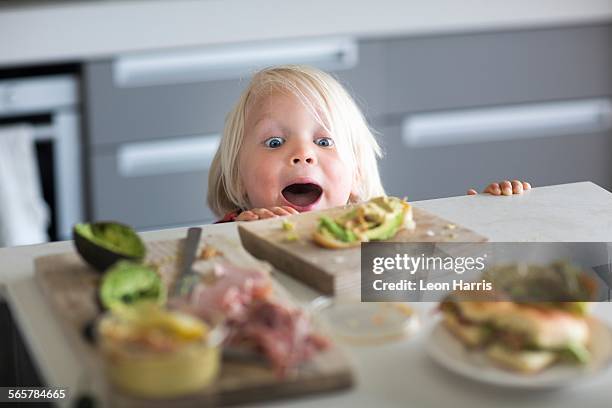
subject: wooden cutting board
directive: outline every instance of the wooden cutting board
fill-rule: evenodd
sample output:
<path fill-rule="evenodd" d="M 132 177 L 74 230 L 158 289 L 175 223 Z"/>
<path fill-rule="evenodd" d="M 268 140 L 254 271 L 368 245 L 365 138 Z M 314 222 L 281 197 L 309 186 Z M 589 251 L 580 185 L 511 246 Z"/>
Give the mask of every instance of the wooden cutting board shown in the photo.
<path fill-rule="evenodd" d="M 175 399 L 154 400 L 134 397 L 124 393 L 106 381 L 102 356 L 93 344 L 87 341 L 83 333 L 87 324 L 101 314 L 96 295 L 101 275 L 85 264 L 77 254 L 75 252 L 41 257 L 35 260 L 35 278 L 50 309 L 56 317 L 73 351 L 85 365 L 84 383 L 95 384 L 89 388 L 98 390 L 107 406 L 118 407 L 149 407 L 176 406 L 180 407 L 228 405 L 270 400 L 349 388 L 353 383 L 351 368 L 346 358 L 339 348 L 333 345 L 284 379 L 278 379 L 270 368 L 264 364 L 253 362 L 223 361 L 220 376 L 214 384 L 198 393 Z M 156 264 L 165 284 L 173 282 L 179 260 L 176 254 L 180 252 L 183 240 L 147 242 L 148 252 L 146 262 Z M 236 242 L 232 242 L 222 237 L 206 236 L 203 241 L 221 250 L 228 259 L 238 266 L 254 266 L 271 268 L 267 265 L 254 259 Z M 282 298 L 289 295 L 278 285 L 274 285 Z"/>
<path fill-rule="evenodd" d="M 279 270 L 284 272 L 327 295 L 343 295 L 358 296 L 360 288 L 360 247 L 333 250 L 318 247 L 311 238 L 323 214 L 335 218 L 349 207 L 341 207 L 323 211 L 311 212 L 286 217 L 239 223 L 238 227 L 240 238 L 244 247 L 257 258 L 268 261 Z M 401 230 L 389 241 L 396 242 L 483 242 L 489 240 L 473 231 L 418 208 L 412 207 L 416 228 L 412 230 Z M 294 242 L 287 242 L 287 232 L 281 227 L 284 219 L 294 224 L 298 239 Z"/>

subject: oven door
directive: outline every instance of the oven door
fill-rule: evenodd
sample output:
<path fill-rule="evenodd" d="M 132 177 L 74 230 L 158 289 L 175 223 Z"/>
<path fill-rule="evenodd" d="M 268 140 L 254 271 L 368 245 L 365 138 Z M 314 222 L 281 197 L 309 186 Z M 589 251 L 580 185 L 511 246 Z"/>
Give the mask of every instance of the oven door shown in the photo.
<path fill-rule="evenodd" d="M 45 114 L 0 118 L 0 126 L 20 124 L 27 124 L 32 127 L 42 196 L 48 207 L 50 216 L 47 232 L 50 241 L 70 239 L 72 225 L 82 219 L 82 210 L 81 175 L 79 155 L 79 146 L 77 130 L 77 115 L 72 112 Z"/>
<path fill-rule="evenodd" d="M 83 220 L 84 216 L 81 153 L 79 99 L 79 80 L 74 75 L 63 74 L 59 75 L 38 76 L 8 79 L 0 81 L 0 125 L 25 123 L 33 126 L 43 198 L 49 206 L 51 218 L 48 234 L 51 240 L 63 240 L 71 238 L 71 229 L 74 224 Z"/>

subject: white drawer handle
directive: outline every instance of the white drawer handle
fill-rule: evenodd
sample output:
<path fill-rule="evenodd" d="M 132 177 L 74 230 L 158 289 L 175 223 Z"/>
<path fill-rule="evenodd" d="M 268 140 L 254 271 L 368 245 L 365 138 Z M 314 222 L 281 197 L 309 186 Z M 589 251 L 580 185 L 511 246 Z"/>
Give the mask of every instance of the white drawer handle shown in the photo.
<path fill-rule="evenodd" d="M 402 138 L 404 143 L 411 147 L 425 147 L 526 138 L 603 132 L 612 129 L 612 102 L 608 99 L 589 99 L 587 100 L 565 101 L 452 111 L 421 113 L 406 117 L 402 124 Z"/>
<path fill-rule="evenodd" d="M 253 71 L 272 65 L 292 63 L 313 65 L 325 70 L 336 70 L 352 68 L 358 63 L 358 45 L 353 38 L 335 37 L 310 40 L 281 41 L 269 43 L 236 44 L 175 51 L 126 55 L 116 58 L 113 63 L 113 75 L 115 85 L 121 87 L 133 87 L 239 78 L 251 75 Z"/>
<path fill-rule="evenodd" d="M 169 140 L 131 143 L 121 145 L 118 150 L 117 163 L 119 174 L 124 177 L 149 176 L 183 172 L 204 171 L 209 168 L 221 139 L 221 135 L 202 135 L 200 136 L 186 137 Z"/>

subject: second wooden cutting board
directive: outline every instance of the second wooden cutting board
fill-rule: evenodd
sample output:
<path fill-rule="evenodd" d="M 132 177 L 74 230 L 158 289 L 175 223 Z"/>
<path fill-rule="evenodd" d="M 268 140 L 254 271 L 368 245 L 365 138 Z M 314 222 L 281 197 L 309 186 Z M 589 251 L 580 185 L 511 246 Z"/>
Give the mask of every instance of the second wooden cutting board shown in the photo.
<path fill-rule="evenodd" d="M 253 256 L 267 261 L 283 272 L 327 295 L 350 294 L 358 294 L 360 285 L 360 247 L 337 250 L 324 249 L 316 245 L 312 240 L 312 235 L 319 223 L 319 219 L 323 214 L 333 217 L 346 211 L 347 207 L 339 208 L 259 221 L 238 223 L 238 231 L 243 245 Z M 485 242 L 487 238 L 473 231 L 423 210 L 412 207 L 416 228 L 412 230 L 402 230 L 390 241 L 397 242 Z M 294 224 L 298 239 L 292 242 L 287 240 L 288 233 L 282 227 L 284 219 Z"/>

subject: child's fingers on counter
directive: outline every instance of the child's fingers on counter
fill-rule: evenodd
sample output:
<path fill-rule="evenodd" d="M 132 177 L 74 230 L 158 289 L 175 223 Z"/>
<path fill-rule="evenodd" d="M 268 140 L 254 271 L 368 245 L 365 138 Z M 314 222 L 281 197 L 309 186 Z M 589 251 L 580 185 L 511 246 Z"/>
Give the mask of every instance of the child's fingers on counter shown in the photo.
<path fill-rule="evenodd" d="M 509 196 L 513 194 L 513 188 L 511 182 L 507 180 L 505 180 L 499 183 L 499 186 L 500 184 L 502 194 L 506 196 Z"/>
<path fill-rule="evenodd" d="M 291 214 L 299 214 L 299 211 L 298 211 L 292 207 L 288 206 L 282 206 L 282 208 L 283 208 Z"/>
<path fill-rule="evenodd" d="M 236 218 L 236 221 L 251 221 L 259 219 L 259 217 L 253 212 L 249 210 L 241 212 Z"/>
<path fill-rule="evenodd" d="M 292 214 L 283 207 L 273 207 L 269 209 L 276 215 L 280 216 L 284 216 Z"/>
<path fill-rule="evenodd" d="M 277 215 L 270 210 L 266 208 L 258 208 L 252 210 L 260 219 L 264 219 L 277 217 Z"/>
<path fill-rule="evenodd" d="M 532 188 L 530 183 L 518 180 L 504 180 L 504 181 L 492 183 L 487 186 L 482 192 L 497 196 L 501 195 L 508 196 L 515 194 L 521 194 L 525 191 L 529 190 Z M 473 195 L 478 193 L 473 189 L 469 189 L 467 193 L 469 195 Z"/>
<path fill-rule="evenodd" d="M 522 194 L 524 189 L 523 188 L 523 183 L 518 180 L 512 180 L 511 185 L 512 183 L 512 189 L 514 194 Z"/>
<path fill-rule="evenodd" d="M 496 196 L 501 194 L 501 189 L 499 184 L 497 183 L 491 183 L 490 185 L 485 188 L 484 193 L 488 193 L 492 195 L 496 195 Z"/>

